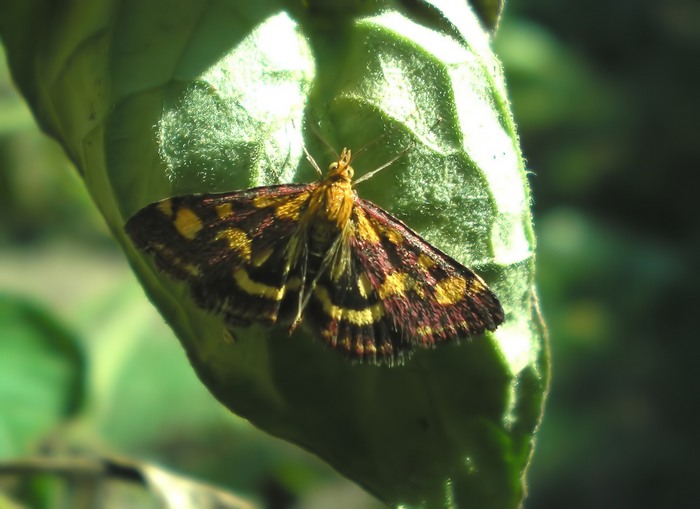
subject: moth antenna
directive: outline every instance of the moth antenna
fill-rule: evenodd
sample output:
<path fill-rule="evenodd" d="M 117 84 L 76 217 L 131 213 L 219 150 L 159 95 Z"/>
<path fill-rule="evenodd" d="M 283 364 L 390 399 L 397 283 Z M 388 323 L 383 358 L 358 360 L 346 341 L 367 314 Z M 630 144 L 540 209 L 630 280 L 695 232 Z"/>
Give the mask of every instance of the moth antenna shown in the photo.
<path fill-rule="evenodd" d="M 307 159 L 314 168 L 321 178 L 323 175 L 323 173 L 320 168 L 318 164 L 311 154 L 309 152 L 306 147 L 304 143 L 302 141 L 302 147 L 304 152 Z"/>
<path fill-rule="evenodd" d="M 360 154 L 373 146 L 377 144 L 382 140 L 386 138 L 389 133 L 387 132 L 386 132 L 381 135 L 377 137 L 360 148 L 356 150 L 353 151 L 354 156 L 353 159 L 354 159 Z"/>
<path fill-rule="evenodd" d="M 304 135 L 301 138 L 301 147 L 304 151 L 304 155 L 306 156 L 306 160 L 310 162 L 319 177 L 323 177 L 323 173 L 320 167 L 312 155 L 311 155 L 306 147 L 306 143 L 304 143 Z M 293 119 L 292 121 L 292 125 L 296 129 L 297 126 Z M 315 134 L 316 131 L 312 128 Z"/>
<path fill-rule="evenodd" d="M 274 165 L 270 164 L 268 165 L 270 173 L 272 173 L 276 183 L 281 183 L 281 174 L 275 169 Z M 287 154 L 284 161 L 280 167 L 284 169 L 291 160 L 291 147 L 287 150 Z"/>
<path fill-rule="evenodd" d="M 375 145 L 388 136 L 394 129 L 388 131 L 377 137 L 360 148 L 354 151 L 354 155 L 356 156 Z M 437 120 L 430 127 L 429 131 L 433 131 L 438 124 L 444 120 L 438 116 Z M 407 117 L 408 119 L 412 118 L 414 114 L 416 114 L 418 110 L 416 109 L 412 114 Z"/>
<path fill-rule="evenodd" d="M 386 163 L 372 171 L 363 175 L 354 181 L 354 186 L 373 177 L 374 175 L 390 166 L 403 156 L 415 147 L 415 141 Z"/>
<path fill-rule="evenodd" d="M 306 158 L 321 178 L 324 175 L 320 167 L 316 161 L 313 157 L 309 152 L 303 140 L 303 135 L 301 141 L 303 152 L 305 153 Z M 296 124 L 292 118 L 291 122 L 292 126 L 296 129 Z"/>
<path fill-rule="evenodd" d="M 313 132 L 317 138 L 321 141 L 328 151 L 330 151 L 334 156 L 336 160 L 340 157 L 338 153 L 334 148 L 325 138 L 315 125 L 312 123 L 307 123 L 307 124 Z"/>
<path fill-rule="evenodd" d="M 416 142 L 414 140 L 409 146 L 385 164 L 353 181 L 355 185 L 358 184 L 373 177 L 378 172 L 390 166 L 408 152 L 414 148 Z M 386 137 L 390 133 L 386 132 L 385 133 L 365 145 L 353 153 L 353 160 L 358 155 Z M 430 131 L 433 131 L 437 125 L 443 121 L 442 117 L 438 117 L 434 124 L 430 127 Z"/>

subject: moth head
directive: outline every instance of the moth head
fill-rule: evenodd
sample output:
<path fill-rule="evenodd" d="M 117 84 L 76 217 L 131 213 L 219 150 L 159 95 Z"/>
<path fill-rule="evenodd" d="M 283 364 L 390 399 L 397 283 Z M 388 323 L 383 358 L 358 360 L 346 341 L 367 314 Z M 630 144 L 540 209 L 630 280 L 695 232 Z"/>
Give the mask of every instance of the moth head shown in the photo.
<path fill-rule="evenodd" d="M 351 149 L 344 148 L 337 162 L 334 162 L 329 165 L 328 174 L 329 177 L 334 177 L 348 180 L 352 179 L 354 172 L 353 168 L 350 166 L 351 156 Z"/>

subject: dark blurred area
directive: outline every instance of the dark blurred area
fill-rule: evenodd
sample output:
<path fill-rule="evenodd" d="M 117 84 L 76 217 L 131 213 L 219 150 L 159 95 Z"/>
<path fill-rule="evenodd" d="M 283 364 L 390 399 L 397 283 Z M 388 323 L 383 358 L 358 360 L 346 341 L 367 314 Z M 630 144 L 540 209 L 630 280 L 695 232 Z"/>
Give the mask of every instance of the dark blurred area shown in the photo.
<path fill-rule="evenodd" d="M 699 418 L 696 362 L 700 355 L 695 317 L 700 277 L 696 264 L 700 242 L 695 194 L 700 166 L 700 64 L 700 3 L 692 0 L 581 2 L 545 0 L 511 0 L 494 45 L 502 57 L 533 190 L 538 247 L 538 279 L 543 311 L 550 330 L 553 365 L 551 390 L 529 477 L 530 493 L 527 508 L 647 508 L 695 506 L 700 490 L 697 461 Z"/>
<path fill-rule="evenodd" d="M 700 169 L 700 4 L 697 0 L 578 2 L 555 0 L 510 0 L 494 44 L 504 66 L 532 186 L 538 246 L 538 281 L 544 315 L 550 331 L 553 365 L 551 390 L 530 473 L 528 509 L 692 507 L 700 495 L 697 432 L 700 427 L 696 365 L 700 352 L 695 314 L 700 278 L 696 263 L 700 242 L 694 194 Z M 31 116 L 12 88 L 6 67 L 0 70 L 0 291 L 30 297 L 65 320 L 94 364 L 92 399 L 110 403 L 91 410 L 84 426 L 112 439 L 111 447 L 124 453 L 144 454 L 173 466 L 189 465 L 189 474 L 224 484 L 234 478 L 234 489 L 268 500 L 286 499 L 279 506 L 328 507 L 342 499 L 351 507 L 376 507 L 376 502 L 305 453 L 259 433 L 219 408 L 194 377 L 178 345 L 147 303 L 77 176 L 58 147 L 35 129 Z M 139 416 L 146 409 L 163 417 L 146 427 Z M 178 408 L 171 401 L 200 401 L 201 408 Z M 227 458 L 236 456 L 246 469 L 232 472 Z M 159 381 L 153 382 L 153 364 L 159 363 Z M 129 315 L 131 328 L 125 332 L 121 317 Z M 104 359 L 121 363 L 118 369 Z"/>

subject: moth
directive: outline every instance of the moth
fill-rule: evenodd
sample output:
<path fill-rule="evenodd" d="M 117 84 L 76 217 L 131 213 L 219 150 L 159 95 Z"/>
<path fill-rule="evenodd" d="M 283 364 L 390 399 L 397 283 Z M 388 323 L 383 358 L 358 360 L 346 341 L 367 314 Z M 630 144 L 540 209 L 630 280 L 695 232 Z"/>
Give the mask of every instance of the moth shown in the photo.
<path fill-rule="evenodd" d="M 496 296 L 477 274 L 430 244 L 393 215 L 357 195 L 354 186 L 392 162 L 353 182 L 352 154 L 345 148 L 324 176 L 314 183 L 274 185 L 216 194 L 193 194 L 165 199 L 144 207 L 128 220 L 124 229 L 138 248 L 154 256 L 158 268 L 173 278 L 185 282 L 194 301 L 203 309 L 222 315 L 228 328 L 254 324 L 285 326 L 291 332 L 302 323 L 326 344 L 354 360 L 390 364 L 400 362 L 417 348 L 426 348 L 496 329 L 504 320 L 504 311 Z M 322 174 L 314 159 L 306 152 L 309 162 Z"/>

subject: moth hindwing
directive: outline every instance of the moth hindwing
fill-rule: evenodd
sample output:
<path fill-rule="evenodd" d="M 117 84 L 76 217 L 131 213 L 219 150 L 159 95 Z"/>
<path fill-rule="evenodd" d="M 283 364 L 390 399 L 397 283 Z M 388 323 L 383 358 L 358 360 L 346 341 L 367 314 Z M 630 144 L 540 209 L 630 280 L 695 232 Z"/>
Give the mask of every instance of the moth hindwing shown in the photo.
<path fill-rule="evenodd" d="M 499 300 L 478 275 L 430 244 L 396 218 L 374 204 L 358 197 L 352 186 L 351 152 L 345 148 L 337 161 L 330 165 L 327 175 L 315 183 L 267 186 L 220 194 L 187 195 L 163 200 L 144 207 L 128 220 L 125 229 L 137 247 L 154 256 L 157 266 L 172 277 L 185 282 L 198 306 L 223 316 L 228 326 L 243 326 L 255 323 L 287 326 L 291 332 L 303 321 L 322 341 L 356 360 L 392 364 L 419 347 L 427 347 L 493 330 L 505 320 Z"/>

